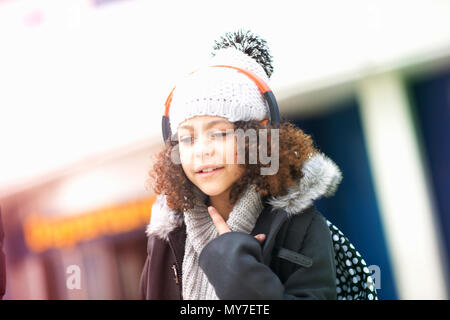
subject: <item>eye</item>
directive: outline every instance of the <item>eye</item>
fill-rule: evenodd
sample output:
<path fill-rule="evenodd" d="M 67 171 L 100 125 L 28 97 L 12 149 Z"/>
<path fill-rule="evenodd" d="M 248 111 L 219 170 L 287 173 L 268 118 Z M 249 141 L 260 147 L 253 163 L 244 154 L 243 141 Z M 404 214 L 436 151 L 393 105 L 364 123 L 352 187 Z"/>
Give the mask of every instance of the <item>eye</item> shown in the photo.
<path fill-rule="evenodd" d="M 214 133 L 213 136 L 216 137 L 221 138 L 226 136 L 229 134 L 226 132 L 216 132 L 218 133 Z"/>
<path fill-rule="evenodd" d="M 189 137 L 185 137 L 180 140 L 180 143 L 186 144 L 187 143 L 191 143 L 193 139 L 192 137 L 188 136 Z"/>

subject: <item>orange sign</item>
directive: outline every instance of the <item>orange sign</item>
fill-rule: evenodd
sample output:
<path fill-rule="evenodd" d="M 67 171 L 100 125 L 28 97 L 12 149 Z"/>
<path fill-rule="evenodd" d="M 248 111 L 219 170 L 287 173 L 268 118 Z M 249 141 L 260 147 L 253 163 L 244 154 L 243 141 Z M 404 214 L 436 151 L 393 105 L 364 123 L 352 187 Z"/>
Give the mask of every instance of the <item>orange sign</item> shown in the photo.
<path fill-rule="evenodd" d="M 46 217 L 39 214 L 31 214 L 26 217 L 23 226 L 25 241 L 30 250 L 38 253 L 53 248 L 59 248 L 59 249 L 71 247 L 82 241 L 87 241 L 105 235 L 112 235 L 131 231 L 148 224 L 152 205 L 156 198 L 154 198 L 137 201 L 119 206 L 105 208 L 70 217 L 60 218 Z"/>

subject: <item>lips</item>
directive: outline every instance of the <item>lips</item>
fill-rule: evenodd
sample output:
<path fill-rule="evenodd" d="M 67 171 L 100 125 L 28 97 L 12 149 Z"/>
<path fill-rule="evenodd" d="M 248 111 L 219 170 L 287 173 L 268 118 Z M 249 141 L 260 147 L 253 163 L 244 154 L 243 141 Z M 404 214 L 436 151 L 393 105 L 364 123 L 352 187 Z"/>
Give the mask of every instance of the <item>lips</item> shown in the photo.
<path fill-rule="evenodd" d="M 210 171 L 211 169 L 224 168 L 219 165 L 216 165 L 210 164 L 208 165 L 203 165 L 199 167 L 195 168 L 195 173 L 199 173 L 205 170 L 209 170 Z"/>
<path fill-rule="evenodd" d="M 196 173 L 198 176 L 203 177 L 209 177 L 214 175 L 218 172 L 219 172 L 224 168 L 222 167 L 218 167 L 210 171 L 211 167 L 210 169 L 209 167 L 207 172 L 203 172 L 201 171 Z M 207 170 L 206 168 L 205 170 Z"/>

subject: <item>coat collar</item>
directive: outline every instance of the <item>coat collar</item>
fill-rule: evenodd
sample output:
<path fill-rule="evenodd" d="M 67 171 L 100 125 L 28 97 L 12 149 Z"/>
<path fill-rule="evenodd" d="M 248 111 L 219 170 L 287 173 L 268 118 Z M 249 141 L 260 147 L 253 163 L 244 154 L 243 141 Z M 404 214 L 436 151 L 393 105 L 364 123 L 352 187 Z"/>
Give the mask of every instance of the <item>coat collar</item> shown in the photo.
<path fill-rule="evenodd" d="M 312 205 L 315 200 L 333 195 L 342 179 L 342 173 L 336 164 L 329 158 L 322 153 L 317 153 L 305 162 L 302 169 L 303 177 L 297 181 L 296 186 L 289 187 L 286 195 L 280 196 L 271 196 L 267 199 L 267 203 L 274 209 L 283 209 L 289 215 L 294 215 L 299 214 L 305 209 Z M 183 225 L 183 216 L 168 207 L 165 199 L 165 195 L 158 195 L 151 211 L 151 220 L 146 229 L 147 236 L 154 235 L 167 241 L 168 239 L 168 234 L 176 228 Z"/>

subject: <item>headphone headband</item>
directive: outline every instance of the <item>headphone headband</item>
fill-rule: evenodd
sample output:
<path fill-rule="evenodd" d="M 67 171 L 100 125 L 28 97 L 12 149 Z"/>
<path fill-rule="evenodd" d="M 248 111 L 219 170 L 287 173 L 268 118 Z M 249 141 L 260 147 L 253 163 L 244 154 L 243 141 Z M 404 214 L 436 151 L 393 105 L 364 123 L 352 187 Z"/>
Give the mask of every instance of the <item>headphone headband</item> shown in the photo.
<path fill-rule="evenodd" d="M 277 102 L 273 93 L 269 87 L 262 79 L 252 72 L 248 70 L 242 69 L 237 67 L 224 65 L 214 65 L 210 67 L 222 67 L 227 68 L 234 69 L 244 74 L 252 80 L 257 86 L 261 93 L 264 97 L 268 105 L 269 109 L 269 113 L 270 119 L 267 119 L 260 121 L 265 124 L 270 124 L 273 122 L 278 125 L 280 122 L 279 111 Z M 169 139 L 172 133 L 171 132 L 169 117 L 169 113 L 170 105 L 172 101 L 173 93 L 176 87 L 174 87 L 171 91 L 165 103 L 165 109 L 164 114 L 162 117 L 162 128 L 163 138 L 165 142 Z"/>

